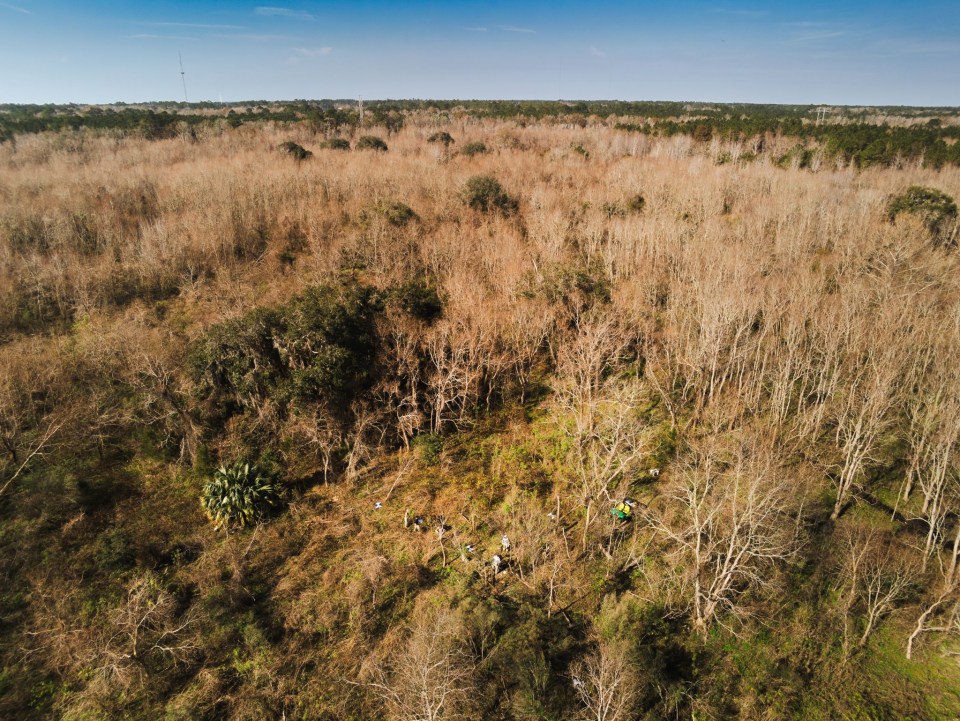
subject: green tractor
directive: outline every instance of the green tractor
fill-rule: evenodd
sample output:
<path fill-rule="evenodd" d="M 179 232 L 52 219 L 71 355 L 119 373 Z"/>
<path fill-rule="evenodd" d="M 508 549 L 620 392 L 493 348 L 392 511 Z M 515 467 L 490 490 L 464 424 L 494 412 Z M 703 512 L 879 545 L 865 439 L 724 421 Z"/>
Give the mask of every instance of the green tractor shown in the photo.
<path fill-rule="evenodd" d="M 629 521 L 632 519 L 633 509 L 637 506 L 637 501 L 631 498 L 626 497 L 613 508 L 611 510 L 611 514 L 620 521 Z"/>

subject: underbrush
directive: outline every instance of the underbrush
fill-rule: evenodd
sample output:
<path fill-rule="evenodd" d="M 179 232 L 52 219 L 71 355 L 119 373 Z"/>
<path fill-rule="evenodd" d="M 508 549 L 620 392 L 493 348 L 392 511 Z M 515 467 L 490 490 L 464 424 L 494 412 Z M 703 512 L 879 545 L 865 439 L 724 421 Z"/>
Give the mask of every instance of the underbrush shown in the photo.
<path fill-rule="evenodd" d="M 276 151 L 282 141 L 320 148 L 311 132 L 245 125 L 194 141 L 87 138 L 82 148 L 45 141 L 2 150 L 0 349 L 0 569 L 9 582 L 0 593 L 0 713 L 17 718 L 410 718 L 402 704 L 447 687 L 447 718 L 573 718 L 615 684 L 624 704 L 615 718 L 952 718 L 960 679 L 955 657 L 956 547 L 957 255 L 908 198 L 936 201 L 941 235 L 953 221 L 948 202 L 910 187 L 960 193 L 960 174 L 921 168 L 826 171 L 819 156 L 780 140 L 756 146 L 751 163 L 703 129 L 702 142 L 649 138 L 629 144 L 621 131 L 596 125 L 508 124 L 492 121 L 469 126 L 471 140 L 495 150 L 457 159 L 433 127 L 393 124 L 387 153 L 323 152 L 300 164 Z M 262 469 L 270 500 L 237 523 L 209 523 L 200 499 L 219 467 Z M 921 623 L 912 660 L 905 659 L 906 640 Z"/>

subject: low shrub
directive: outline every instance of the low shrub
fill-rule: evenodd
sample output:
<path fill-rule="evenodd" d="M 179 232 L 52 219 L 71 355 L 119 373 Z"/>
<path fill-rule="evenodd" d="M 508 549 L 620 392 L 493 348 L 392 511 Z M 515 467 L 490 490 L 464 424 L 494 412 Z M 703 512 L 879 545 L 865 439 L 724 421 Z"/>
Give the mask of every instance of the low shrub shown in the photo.
<path fill-rule="evenodd" d="M 542 297 L 552 304 L 561 306 L 566 309 L 574 316 L 581 315 L 595 306 L 609 304 L 612 299 L 612 288 L 601 267 L 582 266 L 578 264 L 570 265 L 557 263 L 545 266 L 539 274 L 528 273 L 525 277 L 520 289 L 523 296 L 529 298 Z"/>
<path fill-rule="evenodd" d="M 428 138 L 428 142 L 433 143 L 439 143 L 447 147 L 455 142 L 453 137 L 447 132 L 442 131 L 433 134 Z"/>
<path fill-rule="evenodd" d="M 380 306 L 373 288 L 353 283 L 310 286 L 283 308 L 283 326 L 275 339 L 276 346 L 289 371 L 289 384 L 285 394 L 292 401 L 325 401 L 331 404 L 346 404 L 368 385 L 372 378 L 377 342 L 374 321 Z"/>
<path fill-rule="evenodd" d="M 402 312 L 428 322 L 436 319 L 442 314 L 443 302 L 436 288 L 422 280 L 412 280 L 406 283 L 393 287 L 388 294 L 388 303 Z"/>
<path fill-rule="evenodd" d="M 465 185 L 464 194 L 465 201 L 472 209 L 484 212 L 500 212 L 507 215 L 517 212 L 519 205 L 519 201 L 505 192 L 499 181 L 490 176 L 476 176 L 469 179 Z"/>
<path fill-rule="evenodd" d="M 601 210 L 603 211 L 607 218 L 621 218 L 627 215 L 625 208 L 619 203 L 615 202 L 602 203 Z"/>
<path fill-rule="evenodd" d="M 627 209 L 632 212 L 636 213 L 640 213 L 645 209 L 646 201 L 643 195 L 638 193 L 630 198 L 627 202 Z"/>
<path fill-rule="evenodd" d="M 281 144 L 279 148 L 282 152 L 295 158 L 296 160 L 301 161 L 308 159 L 312 157 L 312 153 L 293 141 L 288 141 Z"/>
<path fill-rule="evenodd" d="M 281 403 L 315 401 L 336 405 L 351 399 L 368 384 L 377 342 L 373 321 L 380 305 L 372 288 L 353 283 L 308 287 L 288 303 L 277 308 L 257 308 L 240 317 L 212 326 L 194 346 L 190 356 L 195 396 L 201 401 L 210 420 L 225 418 L 245 410 L 258 410 L 269 400 Z"/>
<path fill-rule="evenodd" d="M 0 227 L 0 237 L 6 236 L 6 241 L 10 249 L 19 253 L 33 253 L 45 254 L 51 250 L 54 233 L 50 222 L 41 214 L 32 214 L 19 218 L 5 218 L 3 223 Z"/>
<path fill-rule="evenodd" d="M 333 150 L 350 150 L 351 147 L 349 141 L 343 138 L 336 137 L 328 139 L 319 144 L 321 148 Z"/>
<path fill-rule="evenodd" d="M 438 465 L 443 447 L 443 440 L 440 436 L 433 434 L 423 434 L 414 438 L 412 444 L 424 465 L 429 466 Z"/>
<path fill-rule="evenodd" d="M 121 529 L 113 528 L 101 534 L 94 545 L 94 556 L 97 566 L 106 573 L 125 570 L 134 566 L 136 561 L 135 552 L 130 537 Z"/>
<path fill-rule="evenodd" d="M 888 219 L 892 222 L 903 212 L 918 217 L 925 225 L 937 243 L 947 242 L 951 235 L 951 229 L 957 217 L 957 205 L 953 198 L 937 189 L 913 185 L 900 195 L 891 199 L 887 208 Z"/>
<path fill-rule="evenodd" d="M 794 167 L 797 169 L 807 169 L 811 167 L 815 154 L 814 149 L 807 147 L 801 143 L 798 143 L 788 152 L 776 158 L 776 164 L 780 167 L 785 168 Z"/>
<path fill-rule="evenodd" d="M 250 311 L 243 316 L 224 321 L 209 328 L 206 334 L 192 348 L 189 359 L 197 396 L 202 399 L 209 399 L 216 408 L 216 415 L 232 413 L 239 409 L 258 408 L 273 394 L 283 372 L 283 364 L 273 341 L 281 322 L 281 316 L 275 309 L 259 308 Z"/>
<path fill-rule="evenodd" d="M 469 157 L 480 154 L 485 154 L 489 151 L 487 147 L 483 142 L 472 142 L 463 147 L 461 153 Z"/>
<path fill-rule="evenodd" d="M 396 201 L 383 201 L 376 206 L 376 211 L 391 225 L 398 227 L 402 227 L 406 225 L 411 221 L 420 219 L 417 213 L 404 203 Z"/>
<path fill-rule="evenodd" d="M 381 152 L 388 152 L 388 145 L 380 138 L 376 136 L 368 136 L 370 135 L 360 137 L 356 144 L 356 149 L 361 150 L 373 150 Z"/>

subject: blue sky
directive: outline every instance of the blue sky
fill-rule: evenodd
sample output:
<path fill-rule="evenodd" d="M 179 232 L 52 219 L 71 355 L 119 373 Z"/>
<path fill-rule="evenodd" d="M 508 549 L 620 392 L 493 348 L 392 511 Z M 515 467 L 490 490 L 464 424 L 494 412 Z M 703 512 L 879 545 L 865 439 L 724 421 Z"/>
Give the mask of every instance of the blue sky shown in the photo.
<path fill-rule="evenodd" d="M 348 97 L 383 98 L 482 98 L 674 100 L 907 105 L 960 105 L 960 2 L 892 2 L 888 0 L 780 3 L 598 0 L 594 2 L 410 1 L 402 4 L 375 0 L 340 2 L 265 0 L 262 4 L 214 0 L 158 0 L 149 4 L 108 0 L 0 0 L 0 102 L 104 102 L 184 99 L 177 54 L 182 53 L 190 101 Z"/>

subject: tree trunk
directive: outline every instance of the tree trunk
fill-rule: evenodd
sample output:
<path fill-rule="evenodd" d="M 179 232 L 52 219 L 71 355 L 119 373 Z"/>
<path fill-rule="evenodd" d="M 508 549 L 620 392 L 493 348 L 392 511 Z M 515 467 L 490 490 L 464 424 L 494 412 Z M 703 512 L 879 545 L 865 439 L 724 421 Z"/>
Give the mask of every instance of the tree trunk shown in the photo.
<path fill-rule="evenodd" d="M 592 502 L 592 498 L 587 504 L 585 524 L 584 525 L 584 531 L 582 543 L 582 550 L 585 551 L 586 550 L 588 531 L 590 523 L 590 515 Z"/>
<path fill-rule="evenodd" d="M 960 558 L 960 520 L 958 520 L 953 546 L 950 565 L 946 577 L 946 585 L 949 587 L 953 585 L 955 578 L 958 565 L 958 558 Z"/>
<path fill-rule="evenodd" d="M 7 451 L 10 455 L 12 464 L 15 466 L 19 464 L 19 459 L 16 446 L 9 438 L 3 436 L 3 444 Z"/>
<path fill-rule="evenodd" d="M 870 634 L 872 631 L 877 619 L 877 614 L 869 614 L 867 625 L 858 643 L 858 647 L 863 648 L 866 644 Z"/>
<path fill-rule="evenodd" d="M 833 510 L 830 516 L 830 521 L 836 521 L 840 514 L 844 504 L 845 499 L 843 495 L 838 494 L 836 502 Z"/>

